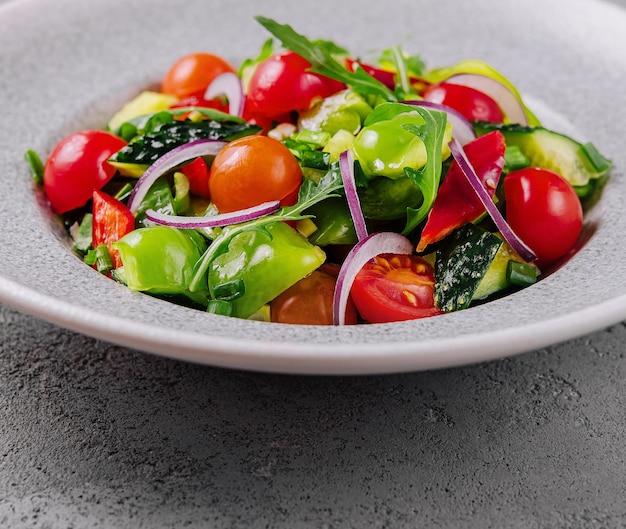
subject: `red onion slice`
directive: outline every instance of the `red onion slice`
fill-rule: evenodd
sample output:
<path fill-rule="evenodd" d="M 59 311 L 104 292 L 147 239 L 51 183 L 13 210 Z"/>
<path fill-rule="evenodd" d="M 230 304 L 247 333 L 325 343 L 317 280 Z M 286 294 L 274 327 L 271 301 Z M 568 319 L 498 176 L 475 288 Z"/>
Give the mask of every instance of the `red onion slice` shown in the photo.
<path fill-rule="evenodd" d="M 156 161 L 147 169 L 137 182 L 131 194 L 128 202 L 128 206 L 131 212 L 136 213 L 142 201 L 145 197 L 150 188 L 159 177 L 183 163 L 201 156 L 215 156 L 227 143 L 219 140 L 197 140 L 187 144 L 174 148 Z"/>
<path fill-rule="evenodd" d="M 278 210 L 280 206 L 280 201 L 269 201 L 256 206 L 232 212 L 217 215 L 196 217 L 167 215 L 151 210 L 146 211 L 146 218 L 153 222 L 162 225 L 185 229 L 197 229 L 204 228 L 219 227 L 246 222 L 272 213 Z"/>
<path fill-rule="evenodd" d="M 456 74 L 445 79 L 444 83 L 454 84 L 473 88 L 491 97 L 497 104 L 511 123 L 517 123 L 524 126 L 528 126 L 528 118 L 523 104 L 517 95 L 504 84 L 494 78 L 478 74 L 465 73 L 463 74 Z"/>
<path fill-rule="evenodd" d="M 367 262 L 378 255 L 386 253 L 403 254 L 413 254 L 413 244 L 405 237 L 395 232 L 380 232 L 368 236 L 357 243 L 348 254 L 339 272 L 334 292 L 333 309 L 334 325 L 345 325 L 345 314 L 351 288 L 356 275 Z"/>
<path fill-rule="evenodd" d="M 204 100 L 211 100 L 221 96 L 225 96 L 229 104 L 229 114 L 241 117 L 243 114 L 245 100 L 243 87 L 241 79 L 234 73 L 230 72 L 226 72 L 216 77 L 207 88 L 204 95 Z"/>
<path fill-rule="evenodd" d="M 357 237 L 359 241 L 368 237 L 368 233 L 365 220 L 361 208 L 356 186 L 354 170 L 354 160 L 352 152 L 348 150 L 341 153 L 339 160 L 340 170 L 348 204 L 354 225 Z"/>
<path fill-rule="evenodd" d="M 423 100 L 408 100 L 401 102 L 404 104 L 429 108 L 447 113 L 448 121 L 453 125 L 452 136 L 458 140 L 461 145 L 465 145 L 476 139 L 476 133 L 470 121 L 458 111 L 446 105 Z"/>
<path fill-rule="evenodd" d="M 537 258 L 533 251 L 518 237 L 510 227 L 483 186 L 461 145 L 454 139 L 449 144 L 452 155 L 494 222 L 504 239 L 521 258 L 528 262 L 534 262 Z"/>

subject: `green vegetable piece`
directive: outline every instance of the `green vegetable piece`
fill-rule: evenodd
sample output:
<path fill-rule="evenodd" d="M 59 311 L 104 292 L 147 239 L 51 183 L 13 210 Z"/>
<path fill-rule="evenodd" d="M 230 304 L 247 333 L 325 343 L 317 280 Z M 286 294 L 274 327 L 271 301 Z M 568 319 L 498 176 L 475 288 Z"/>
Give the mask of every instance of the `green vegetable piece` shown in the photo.
<path fill-rule="evenodd" d="M 605 158 L 590 144 L 583 145 L 570 137 L 541 127 L 526 127 L 518 125 L 501 125 L 481 122 L 474 125 L 479 135 L 495 129 L 502 131 L 508 146 L 517 146 L 530 161 L 530 165 L 552 170 L 559 174 L 574 186 L 585 186 L 592 180 L 601 178 L 606 174 L 611 166 L 611 162 Z"/>
<path fill-rule="evenodd" d="M 153 224 L 146 217 L 146 212 L 150 209 L 163 214 L 170 215 L 176 215 L 176 206 L 172 190 L 169 183 L 166 178 L 159 178 L 151 187 L 146 195 L 139 205 L 135 215 L 137 225 L 141 227 L 145 227 Z"/>
<path fill-rule="evenodd" d="M 89 250 L 84 258 L 84 262 L 90 266 L 95 266 L 98 272 L 105 274 L 109 272 L 114 268 L 112 260 L 106 244 L 102 244 L 93 249 Z"/>
<path fill-rule="evenodd" d="M 513 250 L 508 243 L 503 241 L 495 257 L 473 295 L 472 300 L 482 300 L 496 293 L 511 287 L 512 284 L 508 278 L 507 272 L 510 262 L 516 261 L 524 264 L 523 260 Z"/>
<path fill-rule="evenodd" d="M 177 98 L 173 96 L 151 91 L 144 91 L 127 103 L 117 112 L 112 116 L 106 127 L 114 133 L 120 135 L 122 126 L 127 122 L 137 117 L 166 110 L 177 102 Z"/>
<path fill-rule="evenodd" d="M 298 124 L 300 128 L 326 132 L 333 135 L 340 130 L 346 130 L 354 134 L 358 132 L 367 116 L 372 112 L 372 107 L 358 94 L 348 89 L 326 98 L 318 105 L 300 114 Z"/>
<path fill-rule="evenodd" d="M 524 155 L 520 148 L 514 145 L 515 146 L 508 146 L 505 151 L 505 166 L 504 170 L 507 172 L 511 172 L 519 170 L 530 167 L 530 161 L 528 157 Z"/>
<path fill-rule="evenodd" d="M 245 282 L 240 278 L 235 280 L 218 285 L 213 289 L 213 296 L 217 299 L 227 301 L 232 301 L 244 295 L 245 293 Z"/>
<path fill-rule="evenodd" d="M 213 299 L 217 296 L 226 285 L 240 281 L 245 285 L 242 294 L 230 300 L 233 306 L 233 316 L 247 318 L 286 289 L 316 269 L 325 261 L 325 254 L 320 248 L 311 244 L 295 230 L 282 222 L 275 222 L 260 229 L 253 229 L 242 232 L 231 240 L 226 251 L 214 259 L 210 266 L 208 274 L 208 283 Z"/>
<path fill-rule="evenodd" d="M 113 247 L 118 250 L 123 264 L 122 276 L 127 286 L 131 289 L 156 295 L 181 295 L 205 306 L 207 298 L 207 289 L 193 293 L 188 289 L 194 273 L 194 266 L 207 247 L 203 238 L 193 230 L 181 230 L 166 226 L 150 226 L 132 231 L 117 242 L 113 243 Z"/>
<path fill-rule="evenodd" d="M 499 237 L 472 224 L 468 224 L 455 232 L 444 241 L 444 249 L 437 251 L 435 265 L 435 304 L 445 312 L 450 312 L 464 309 L 469 306 L 479 285 L 495 257 L 503 241 Z"/>
<path fill-rule="evenodd" d="M 219 299 L 209 300 L 207 305 L 206 312 L 208 313 L 225 316 L 232 316 L 233 312 L 233 305 L 228 301 L 223 300 Z"/>
<path fill-rule="evenodd" d="M 525 287 L 532 285 L 537 282 L 538 271 L 537 267 L 531 264 L 510 260 L 507 264 L 506 275 L 507 279 L 510 283 L 518 286 Z"/>
<path fill-rule="evenodd" d="M 234 121 L 227 121 L 203 120 L 198 122 L 189 120 L 175 121 L 170 113 L 159 113 L 156 117 L 163 116 L 163 121 L 153 128 L 149 127 L 150 131 L 136 137 L 132 141 L 113 156 L 111 161 L 129 164 L 145 164 L 149 165 L 168 152 L 177 147 L 196 140 L 207 139 L 230 141 L 242 137 L 259 133 L 260 127 Z"/>
<path fill-rule="evenodd" d="M 31 169 L 33 179 L 37 185 L 43 185 L 44 166 L 37 152 L 30 149 L 25 152 L 24 157 L 26 161 Z"/>
<path fill-rule="evenodd" d="M 317 228 L 308 238 L 311 243 L 316 245 L 323 246 L 334 244 L 356 244 L 357 238 L 351 214 L 345 199 L 340 197 L 331 198 L 319 203 L 308 209 L 305 213 L 312 215 L 314 219 L 314 223 Z"/>
<path fill-rule="evenodd" d="M 403 177 L 392 180 L 385 177 L 379 177 L 369 182 L 368 186 L 359 190 L 360 205 L 365 218 L 380 220 L 390 220 L 404 218 L 407 213 L 407 208 L 417 208 L 423 203 L 423 195 L 419 186 L 415 184 L 413 180 L 407 177 Z"/>
<path fill-rule="evenodd" d="M 177 171 L 173 174 L 174 186 L 174 208 L 177 215 L 181 215 L 188 211 L 191 203 L 190 192 L 190 186 L 189 181 L 185 174 Z"/>
<path fill-rule="evenodd" d="M 73 249 L 81 254 L 86 254 L 91 249 L 92 241 L 92 235 L 93 215 L 90 213 L 86 213 L 80 223 L 73 237 Z"/>
<path fill-rule="evenodd" d="M 353 73 L 348 70 L 332 56 L 337 51 L 336 46 L 331 46 L 325 41 L 312 41 L 295 31 L 290 25 L 280 24 L 273 20 L 265 17 L 257 16 L 256 20 L 278 39 L 282 42 L 284 46 L 305 58 L 312 64 L 310 71 L 326 76 L 345 83 L 360 94 L 380 97 L 387 101 L 393 101 L 397 99 L 394 93 L 382 83 L 367 73 L 361 68 L 357 68 Z"/>

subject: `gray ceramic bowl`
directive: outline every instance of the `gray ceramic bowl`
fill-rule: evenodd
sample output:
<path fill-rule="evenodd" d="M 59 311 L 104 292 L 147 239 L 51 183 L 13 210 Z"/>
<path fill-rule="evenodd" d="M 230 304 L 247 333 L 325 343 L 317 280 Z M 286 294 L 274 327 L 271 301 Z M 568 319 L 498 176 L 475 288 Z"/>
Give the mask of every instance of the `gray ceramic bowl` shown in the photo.
<path fill-rule="evenodd" d="M 294 373 L 378 373 L 434 368 L 476 362 L 530 350 L 596 330 L 626 318 L 626 250 L 622 239 L 626 231 L 623 133 L 626 116 L 622 83 L 626 76 L 626 12 L 604 3 L 590 0 L 484 0 L 469 2 L 436 2 L 424 0 L 400 0 L 390 3 L 351 0 L 310 2 L 241 0 L 133 1 L 33 0 L 6 4 L 0 11 L 0 234 L 0 300 L 24 312 L 86 334 L 153 353 L 212 365 Z M 408 51 L 421 54 L 430 66 L 447 65 L 469 56 L 484 59 L 509 76 L 547 125 L 595 144 L 615 162 L 612 178 L 588 231 L 592 237 L 567 265 L 530 288 L 494 302 L 449 315 L 406 323 L 338 328 L 269 324 L 212 316 L 135 293 L 97 274 L 69 252 L 66 238 L 39 195 L 34 192 L 22 153 L 30 147 L 45 155 L 66 134 L 81 128 L 102 127 L 111 113 L 126 100 L 159 79 L 174 60 L 185 53 L 202 50 L 217 52 L 234 62 L 255 54 L 267 35 L 252 17 L 261 14 L 289 23 L 310 36 L 335 40 L 361 54 L 401 43 Z"/>

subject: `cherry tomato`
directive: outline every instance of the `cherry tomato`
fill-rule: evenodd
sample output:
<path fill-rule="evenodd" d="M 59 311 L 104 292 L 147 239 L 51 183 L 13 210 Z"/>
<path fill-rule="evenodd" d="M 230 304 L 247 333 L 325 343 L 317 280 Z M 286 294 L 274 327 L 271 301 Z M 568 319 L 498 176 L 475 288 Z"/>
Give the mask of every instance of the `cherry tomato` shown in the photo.
<path fill-rule="evenodd" d="M 333 325 L 333 300 L 337 274 L 331 271 L 323 265 L 320 269 L 316 270 L 306 277 L 299 281 L 281 294 L 269 304 L 272 322 L 311 325 Z M 353 301 L 349 300 L 346 312 L 346 324 L 357 324 L 357 316 Z"/>
<path fill-rule="evenodd" d="M 379 81 L 392 90 L 395 88 L 395 73 L 391 71 L 383 69 L 348 58 L 346 59 L 346 63 L 348 70 L 353 72 L 358 64 L 364 71 Z"/>
<path fill-rule="evenodd" d="M 357 275 L 351 289 L 351 295 L 359 313 L 369 323 L 380 323 L 409 320 L 433 316 L 442 313 L 434 304 L 434 290 L 435 284 L 434 271 L 431 265 L 421 257 L 412 255 L 381 254 L 365 265 Z"/>
<path fill-rule="evenodd" d="M 494 100 L 489 96 L 473 88 L 449 83 L 439 83 L 441 84 L 432 85 L 424 91 L 423 96 L 426 101 L 446 105 L 458 111 L 468 119 L 472 121 L 487 121 L 501 123 L 504 118 L 503 112 Z"/>
<path fill-rule="evenodd" d="M 182 99 L 192 97 L 202 98 L 209 84 L 218 76 L 223 73 L 230 72 L 235 72 L 234 68 L 226 61 L 222 58 L 216 55 L 209 53 L 201 52 L 199 53 L 193 53 L 180 58 L 170 68 L 162 80 L 161 89 L 163 93 L 170 94 Z"/>
<path fill-rule="evenodd" d="M 557 173 L 546 169 L 532 167 L 509 173 L 504 180 L 504 190 L 506 206 L 506 219 L 512 229 L 537 255 L 539 266 L 553 262 L 568 253 L 573 247 L 582 231 L 583 213 L 580 201 L 572 185 Z"/>
<path fill-rule="evenodd" d="M 272 117 L 281 115 L 294 110 L 305 110 L 314 105 L 316 101 L 323 99 L 345 88 L 344 83 L 307 71 L 312 66 L 307 60 L 293 52 L 287 52 L 274 55 L 259 64 L 251 77 L 247 93 L 247 100 L 248 112 L 252 114 L 260 114 Z"/>
<path fill-rule="evenodd" d="M 191 191 L 195 194 L 206 198 L 210 198 L 209 181 L 210 170 L 203 158 L 199 157 L 184 166 L 180 170 L 188 179 Z"/>
<path fill-rule="evenodd" d="M 94 249 L 101 244 L 106 244 L 114 264 L 114 267 L 117 268 L 122 265 L 121 259 L 118 251 L 112 248 L 112 243 L 117 241 L 135 229 L 135 219 L 133 214 L 123 203 L 111 196 L 100 191 L 94 191 L 92 211 L 93 216 L 92 227 L 92 246 Z"/>
<path fill-rule="evenodd" d="M 302 171 L 295 157 L 282 143 L 266 136 L 248 136 L 230 142 L 218 153 L 213 162 L 209 179 L 209 187 L 211 199 L 219 211 L 223 213 L 251 207 L 268 201 L 292 198 L 299 188 L 302 178 Z"/>
<path fill-rule="evenodd" d="M 127 144 L 124 140 L 108 132 L 96 130 L 85 130 L 70 135 L 62 140 L 52 151 L 46 163 L 44 171 L 44 190 L 55 212 L 61 214 L 85 205 L 92 197 L 93 191 L 101 189 L 115 174 L 115 168 L 106 161 Z"/>

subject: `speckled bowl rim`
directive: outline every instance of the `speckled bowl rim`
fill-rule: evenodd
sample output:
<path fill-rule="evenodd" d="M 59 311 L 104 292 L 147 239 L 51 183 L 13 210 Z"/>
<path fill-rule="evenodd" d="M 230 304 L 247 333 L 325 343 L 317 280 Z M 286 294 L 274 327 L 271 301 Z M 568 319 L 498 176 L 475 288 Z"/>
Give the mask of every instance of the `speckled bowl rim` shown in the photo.
<path fill-rule="evenodd" d="M 0 302 L 57 325 L 104 340 L 172 358 L 223 367 L 300 374 L 362 374 L 425 370 L 478 362 L 532 350 L 592 332 L 626 319 L 625 253 L 621 238 L 626 229 L 623 210 L 626 157 L 620 143 L 626 108 L 611 104 L 621 99 L 619 81 L 626 77 L 625 11 L 609 4 L 591 0 L 552 0 L 549 5 L 533 0 L 518 5 L 514 0 L 482 0 L 461 5 L 404 0 L 389 10 L 374 2 L 321 0 L 311 7 L 282 0 L 236 2 L 189 0 L 184 7 L 162 0 L 129 3 L 124 1 L 30 0 L 9 3 L 0 8 L 0 170 L 0 181 L 6 194 L 0 205 Z M 448 64 L 470 56 L 483 58 L 510 76 L 548 126 L 595 144 L 615 162 L 611 180 L 587 227 L 592 237 L 565 266 L 532 287 L 508 297 L 453 314 L 405 323 L 336 328 L 269 324 L 208 315 L 133 292 L 95 273 L 68 251 L 67 241 L 39 192 L 34 191 L 22 153 L 30 147 L 45 155 L 62 136 L 77 129 L 100 126 L 122 102 L 157 80 L 174 59 L 186 52 L 204 49 L 220 53 L 235 62 L 255 53 L 267 35 L 251 18 L 258 13 L 290 23 L 312 36 L 333 39 L 360 53 L 401 43 L 412 52 L 419 53 L 432 65 Z M 213 13 L 219 13 L 219 22 L 211 23 Z"/>

